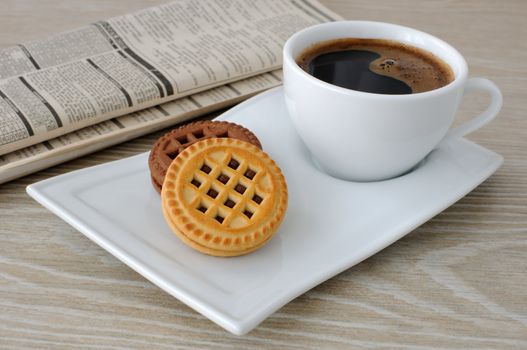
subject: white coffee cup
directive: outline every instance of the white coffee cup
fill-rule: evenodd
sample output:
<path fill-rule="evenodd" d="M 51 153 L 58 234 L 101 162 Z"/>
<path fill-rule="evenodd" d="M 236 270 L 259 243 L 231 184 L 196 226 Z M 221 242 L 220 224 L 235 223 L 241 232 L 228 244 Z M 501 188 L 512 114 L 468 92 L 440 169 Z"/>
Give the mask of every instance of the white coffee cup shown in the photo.
<path fill-rule="evenodd" d="M 301 30 L 288 39 L 283 50 L 284 91 L 288 111 L 298 133 L 323 171 L 338 178 L 357 181 L 375 181 L 396 177 L 410 170 L 443 141 L 453 138 L 459 138 L 479 128 L 495 118 L 502 106 L 502 96 L 497 86 L 489 80 L 482 78 L 472 78 L 467 80 L 468 70 L 466 61 L 458 51 L 445 42 L 433 36 L 411 28 L 386 23 L 363 21 L 341 21 L 321 24 Z M 455 79 L 446 86 L 427 92 L 402 95 L 375 94 L 351 90 L 327 83 L 308 74 L 298 66 L 295 60 L 304 49 L 316 43 L 328 40 L 349 37 L 356 38 L 391 39 L 427 50 L 445 61 L 453 70 Z M 449 130 L 464 94 L 474 90 L 487 91 L 491 97 L 490 105 L 484 112 L 453 130 Z"/>

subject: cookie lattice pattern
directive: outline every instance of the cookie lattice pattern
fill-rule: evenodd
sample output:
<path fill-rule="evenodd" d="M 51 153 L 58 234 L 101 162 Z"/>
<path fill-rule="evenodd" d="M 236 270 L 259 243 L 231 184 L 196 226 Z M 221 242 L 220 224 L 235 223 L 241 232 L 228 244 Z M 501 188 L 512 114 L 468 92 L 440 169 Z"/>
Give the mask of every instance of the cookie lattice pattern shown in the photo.
<path fill-rule="evenodd" d="M 239 228 L 249 225 L 252 219 L 257 217 L 260 206 L 265 199 L 268 189 L 261 185 L 270 184 L 267 171 L 254 164 L 250 164 L 248 160 L 230 151 L 223 151 L 213 157 L 206 156 L 200 170 L 195 172 L 192 178 L 185 186 L 192 191 L 184 191 L 192 195 L 187 198 L 189 206 L 209 217 L 214 219 L 223 226 L 231 228 Z"/>
<path fill-rule="evenodd" d="M 197 141 L 213 137 L 228 137 L 228 132 L 227 128 L 226 128 L 220 132 L 216 132 L 212 131 L 206 126 L 201 129 L 192 130 L 184 134 L 174 138 L 170 138 L 166 141 L 168 141 L 164 147 L 165 152 L 170 159 L 173 159 L 187 147 Z"/>

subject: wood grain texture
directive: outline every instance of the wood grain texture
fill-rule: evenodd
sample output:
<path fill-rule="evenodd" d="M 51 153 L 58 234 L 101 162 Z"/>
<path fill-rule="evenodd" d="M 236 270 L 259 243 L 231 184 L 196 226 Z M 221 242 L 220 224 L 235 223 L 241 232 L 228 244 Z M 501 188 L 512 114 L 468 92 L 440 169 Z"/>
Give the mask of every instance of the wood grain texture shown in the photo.
<path fill-rule="evenodd" d="M 331 279 L 291 302 L 246 336 L 234 337 L 150 283 L 25 195 L 25 185 L 59 174 L 147 151 L 162 131 L 0 186 L 0 349 L 244 349 L 251 348 L 274 349 L 348 349 L 352 348 L 409 349 L 527 349 L 527 103 L 527 1 L 452 1 L 386 0 L 366 1 L 324 0 L 329 7 L 347 18 L 387 21 L 415 27 L 438 36 L 453 44 L 466 56 L 473 76 L 485 76 L 495 81 L 504 93 L 504 107 L 497 120 L 469 137 L 473 140 L 505 156 L 505 163 L 497 173 L 467 196 L 401 240 L 371 258 Z M 0 47 L 34 39 L 101 19 L 163 2 L 155 0 L 0 0 Z M 463 105 L 460 120 L 475 114 L 487 100 L 481 96 L 473 96 Z"/>

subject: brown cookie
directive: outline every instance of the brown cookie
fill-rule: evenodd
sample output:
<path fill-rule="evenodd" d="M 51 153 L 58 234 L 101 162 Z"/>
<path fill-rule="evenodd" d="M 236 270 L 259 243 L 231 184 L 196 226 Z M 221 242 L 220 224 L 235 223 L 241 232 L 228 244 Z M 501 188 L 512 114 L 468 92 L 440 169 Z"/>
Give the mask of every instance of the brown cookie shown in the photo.
<path fill-rule="evenodd" d="M 261 144 L 255 135 L 247 129 L 239 125 L 224 121 L 199 121 L 184 125 L 162 136 L 154 145 L 150 153 L 149 160 L 149 166 L 153 185 L 157 192 L 161 192 L 162 185 L 167 171 L 171 163 L 184 149 L 197 142 L 204 139 L 215 138 L 233 138 L 248 142 L 261 149 Z"/>

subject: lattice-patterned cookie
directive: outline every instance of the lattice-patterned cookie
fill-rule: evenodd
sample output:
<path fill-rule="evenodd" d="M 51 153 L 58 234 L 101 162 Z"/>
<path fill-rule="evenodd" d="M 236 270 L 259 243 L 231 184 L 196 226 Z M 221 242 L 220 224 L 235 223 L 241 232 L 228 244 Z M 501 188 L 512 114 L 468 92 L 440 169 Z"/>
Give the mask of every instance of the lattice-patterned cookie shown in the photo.
<path fill-rule="evenodd" d="M 181 152 L 170 165 L 164 181 L 161 196 L 164 215 L 170 227 L 185 243 L 201 252 L 216 256 L 233 256 L 245 254 L 260 248 L 274 235 L 284 216 L 287 206 L 288 194 L 284 176 L 274 161 L 262 150 L 247 142 L 229 138 L 212 138 L 197 142 Z"/>
<path fill-rule="evenodd" d="M 162 185 L 167 170 L 173 159 L 175 159 L 179 153 L 189 146 L 203 139 L 218 137 L 227 137 L 234 138 L 249 142 L 258 147 L 262 148 L 260 143 L 256 136 L 249 130 L 237 124 L 224 121 L 199 121 L 184 125 L 164 135 L 156 141 L 150 153 L 149 160 L 149 165 L 152 183 L 157 192 L 161 192 Z"/>

